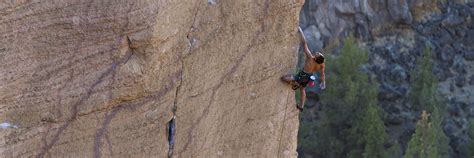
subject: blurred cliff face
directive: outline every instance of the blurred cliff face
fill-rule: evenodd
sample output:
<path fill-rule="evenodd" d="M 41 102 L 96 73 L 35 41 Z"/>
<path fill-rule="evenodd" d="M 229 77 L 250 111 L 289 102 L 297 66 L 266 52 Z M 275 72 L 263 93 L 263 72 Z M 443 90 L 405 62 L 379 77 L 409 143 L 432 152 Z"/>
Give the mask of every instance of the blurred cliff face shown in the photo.
<path fill-rule="evenodd" d="M 474 12 L 474 2 L 469 0 L 463 1 L 405 0 L 347 0 L 340 1 L 318 0 L 307 0 L 300 14 L 300 24 L 308 38 L 310 49 L 314 51 L 322 51 L 328 54 L 337 55 L 342 44 L 342 40 L 352 33 L 359 41 L 361 46 L 369 50 L 369 64 L 363 68 L 379 82 L 379 101 L 382 107 L 387 114 L 385 121 L 391 137 L 399 140 L 399 142 L 406 143 L 415 127 L 415 121 L 420 114 L 412 110 L 407 99 L 410 86 L 410 72 L 416 67 L 416 60 L 420 58 L 425 47 L 431 47 L 433 51 L 434 73 L 437 77 L 439 82 L 439 90 L 444 96 L 447 103 L 447 111 L 443 111 L 446 116 L 443 125 L 445 132 L 450 138 L 450 142 L 454 153 L 459 152 L 460 148 L 470 139 L 467 135 L 468 121 L 474 117 L 474 76 L 474 26 L 472 16 Z M 312 96 L 316 99 L 315 92 L 310 91 L 308 96 Z M 316 104 L 311 99 L 308 104 Z"/>

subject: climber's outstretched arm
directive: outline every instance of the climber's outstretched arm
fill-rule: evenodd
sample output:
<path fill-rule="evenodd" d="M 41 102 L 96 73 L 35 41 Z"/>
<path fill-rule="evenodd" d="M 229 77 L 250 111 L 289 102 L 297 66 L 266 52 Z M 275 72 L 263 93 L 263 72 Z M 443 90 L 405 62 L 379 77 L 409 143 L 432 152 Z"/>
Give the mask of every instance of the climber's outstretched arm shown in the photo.
<path fill-rule="evenodd" d="M 308 47 L 306 39 L 302 30 L 301 27 L 298 27 L 298 29 L 300 33 L 304 47 L 305 54 L 307 58 L 314 58 L 314 57 Z"/>

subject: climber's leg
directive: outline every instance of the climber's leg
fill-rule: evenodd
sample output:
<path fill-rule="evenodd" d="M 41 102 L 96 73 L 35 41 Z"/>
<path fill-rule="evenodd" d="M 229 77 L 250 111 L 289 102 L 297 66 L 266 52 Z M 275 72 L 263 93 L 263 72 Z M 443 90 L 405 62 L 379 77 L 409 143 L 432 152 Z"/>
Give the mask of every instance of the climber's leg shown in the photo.
<path fill-rule="evenodd" d="M 303 110 L 306 96 L 305 89 L 303 86 L 302 88 L 300 88 L 301 97 L 300 98 L 300 103 L 296 105 L 298 109 L 302 112 Z"/>
<path fill-rule="evenodd" d="M 295 80 L 292 75 L 285 75 L 281 77 L 281 80 L 288 83 L 289 84 L 294 81 L 295 81 Z"/>
<path fill-rule="evenodd" d="M 293 90 L 295 90 L 301 87 L 300 85 L 292 75 L 284 75 L 286 76 L 282 76 L 281 79 L 282 81 L 286 82 L 286 83 L 291 85 Z"/>

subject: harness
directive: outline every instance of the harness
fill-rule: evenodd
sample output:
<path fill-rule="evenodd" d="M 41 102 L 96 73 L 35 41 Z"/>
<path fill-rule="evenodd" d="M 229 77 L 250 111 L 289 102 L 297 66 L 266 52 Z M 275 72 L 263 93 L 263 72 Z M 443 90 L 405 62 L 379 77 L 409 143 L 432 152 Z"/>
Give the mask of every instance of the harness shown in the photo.
<path fill-rule="evenodd" d="M 294 77 L 295 81 L 300 85 L 297 87 L 293 87 L 293 89 L 296 89 L 302 87 L 306 87 L 306 86 L 309 82 L 311 87 L 312 86 L 314 85 L 313 81 L 316 79 L 313 75 L 313 74 L 305 72 L 302 70 L 295 76 Z"/>

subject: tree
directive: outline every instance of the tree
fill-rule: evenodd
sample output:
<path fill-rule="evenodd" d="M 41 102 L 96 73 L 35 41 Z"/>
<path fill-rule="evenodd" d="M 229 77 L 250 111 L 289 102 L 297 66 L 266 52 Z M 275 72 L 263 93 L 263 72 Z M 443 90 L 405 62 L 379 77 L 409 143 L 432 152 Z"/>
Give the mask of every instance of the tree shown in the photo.
<path fill-rule="evenodd" d="M 387 156 L 385 152 L 384 151 L 384 143 L 385 143 L 387 139 L 387 135 L 386 135 L 383 121 L 380 118 L 377 105 L 369 104 L 362 121 L 362 124 L 360 125 L 363 129 L 363 135 L 361 144 L 365 146 L 362 154 L 364 158 L 379 157 L 385 157 Z"/>
<path fill-rule="evenodd" d="M 420 119 L 417 124 L 416 130 L 409 142 L 407 150 L 404 158 L 439 158 L 448 157 L 448 138 L 444 134 L 441 128 L 441 122 L 439 113 L 437 108 L 435 107 L 432 115 L 430 120 L 429 115 L 426 111 L 423 111 Z"/>
<path fill-rule="evenodd" d="M 358 105 L 364 107 L 364 103 L 366 108 L 362 110 L 360 114 L 361 116 L 360 120 L 356 120 L 353 127 L 351 132 L 351 136 L 356 136 L 350 139 L 356 140 L 357 142 L 356 146 L 363 147 L 359 149 L 355 148 L 349 153 L 349 157 L 362 157 L 366 158 L 379 157 L 388 157 L 387 153 L 383 145 L 388 142 L 388 136 L 385 132 L 385 127 L 380 115 L 380 110 L 377 104 L 377 96 L 378 92 L 375 86 L 366 80 L 364 79 L 359 88 L 364 88 L 359 90 L 362 94 L 363 97 L 359 97 L 359 101 Z"/>
<path fill-rule="evenodd" d="M 415 110 L 426 110 L 431 113 L 433 106 L 437 106 L 439 102 L 437 91 L 437 83 L 436 76 L 432 73 L 433 67 L 431 61 L 431 49 L 428 47 L 426 47 L 423 53 L 423 57 L 416 62 L 418 66 L 411 74 L 411 82 L 410 101 L 413 106 Z"/>
<path fill-rule="evenodd" d="M 444 133 L 441 124 L 444 116 L 439 112 L 444 110 L 444 105 L 440 95 L 437 90 L 437 83 L 436 78 L 432 72 L 431 55 L 431 51 L 429 48 L 425 48 L 422 58 L 417 63 L 418 67 L 412 72 L 412 86 L 410 94 L 410 101 L 415 110 L 423 110 L 421 117 L 421 120 L 418 121 L 416 129 L 408 145 L 405 156 L 407 158 L 429 158 L 448 157 L 448 139 Z M 429 117 L 429 113 L 431 113 L 430 120 Z"/>

